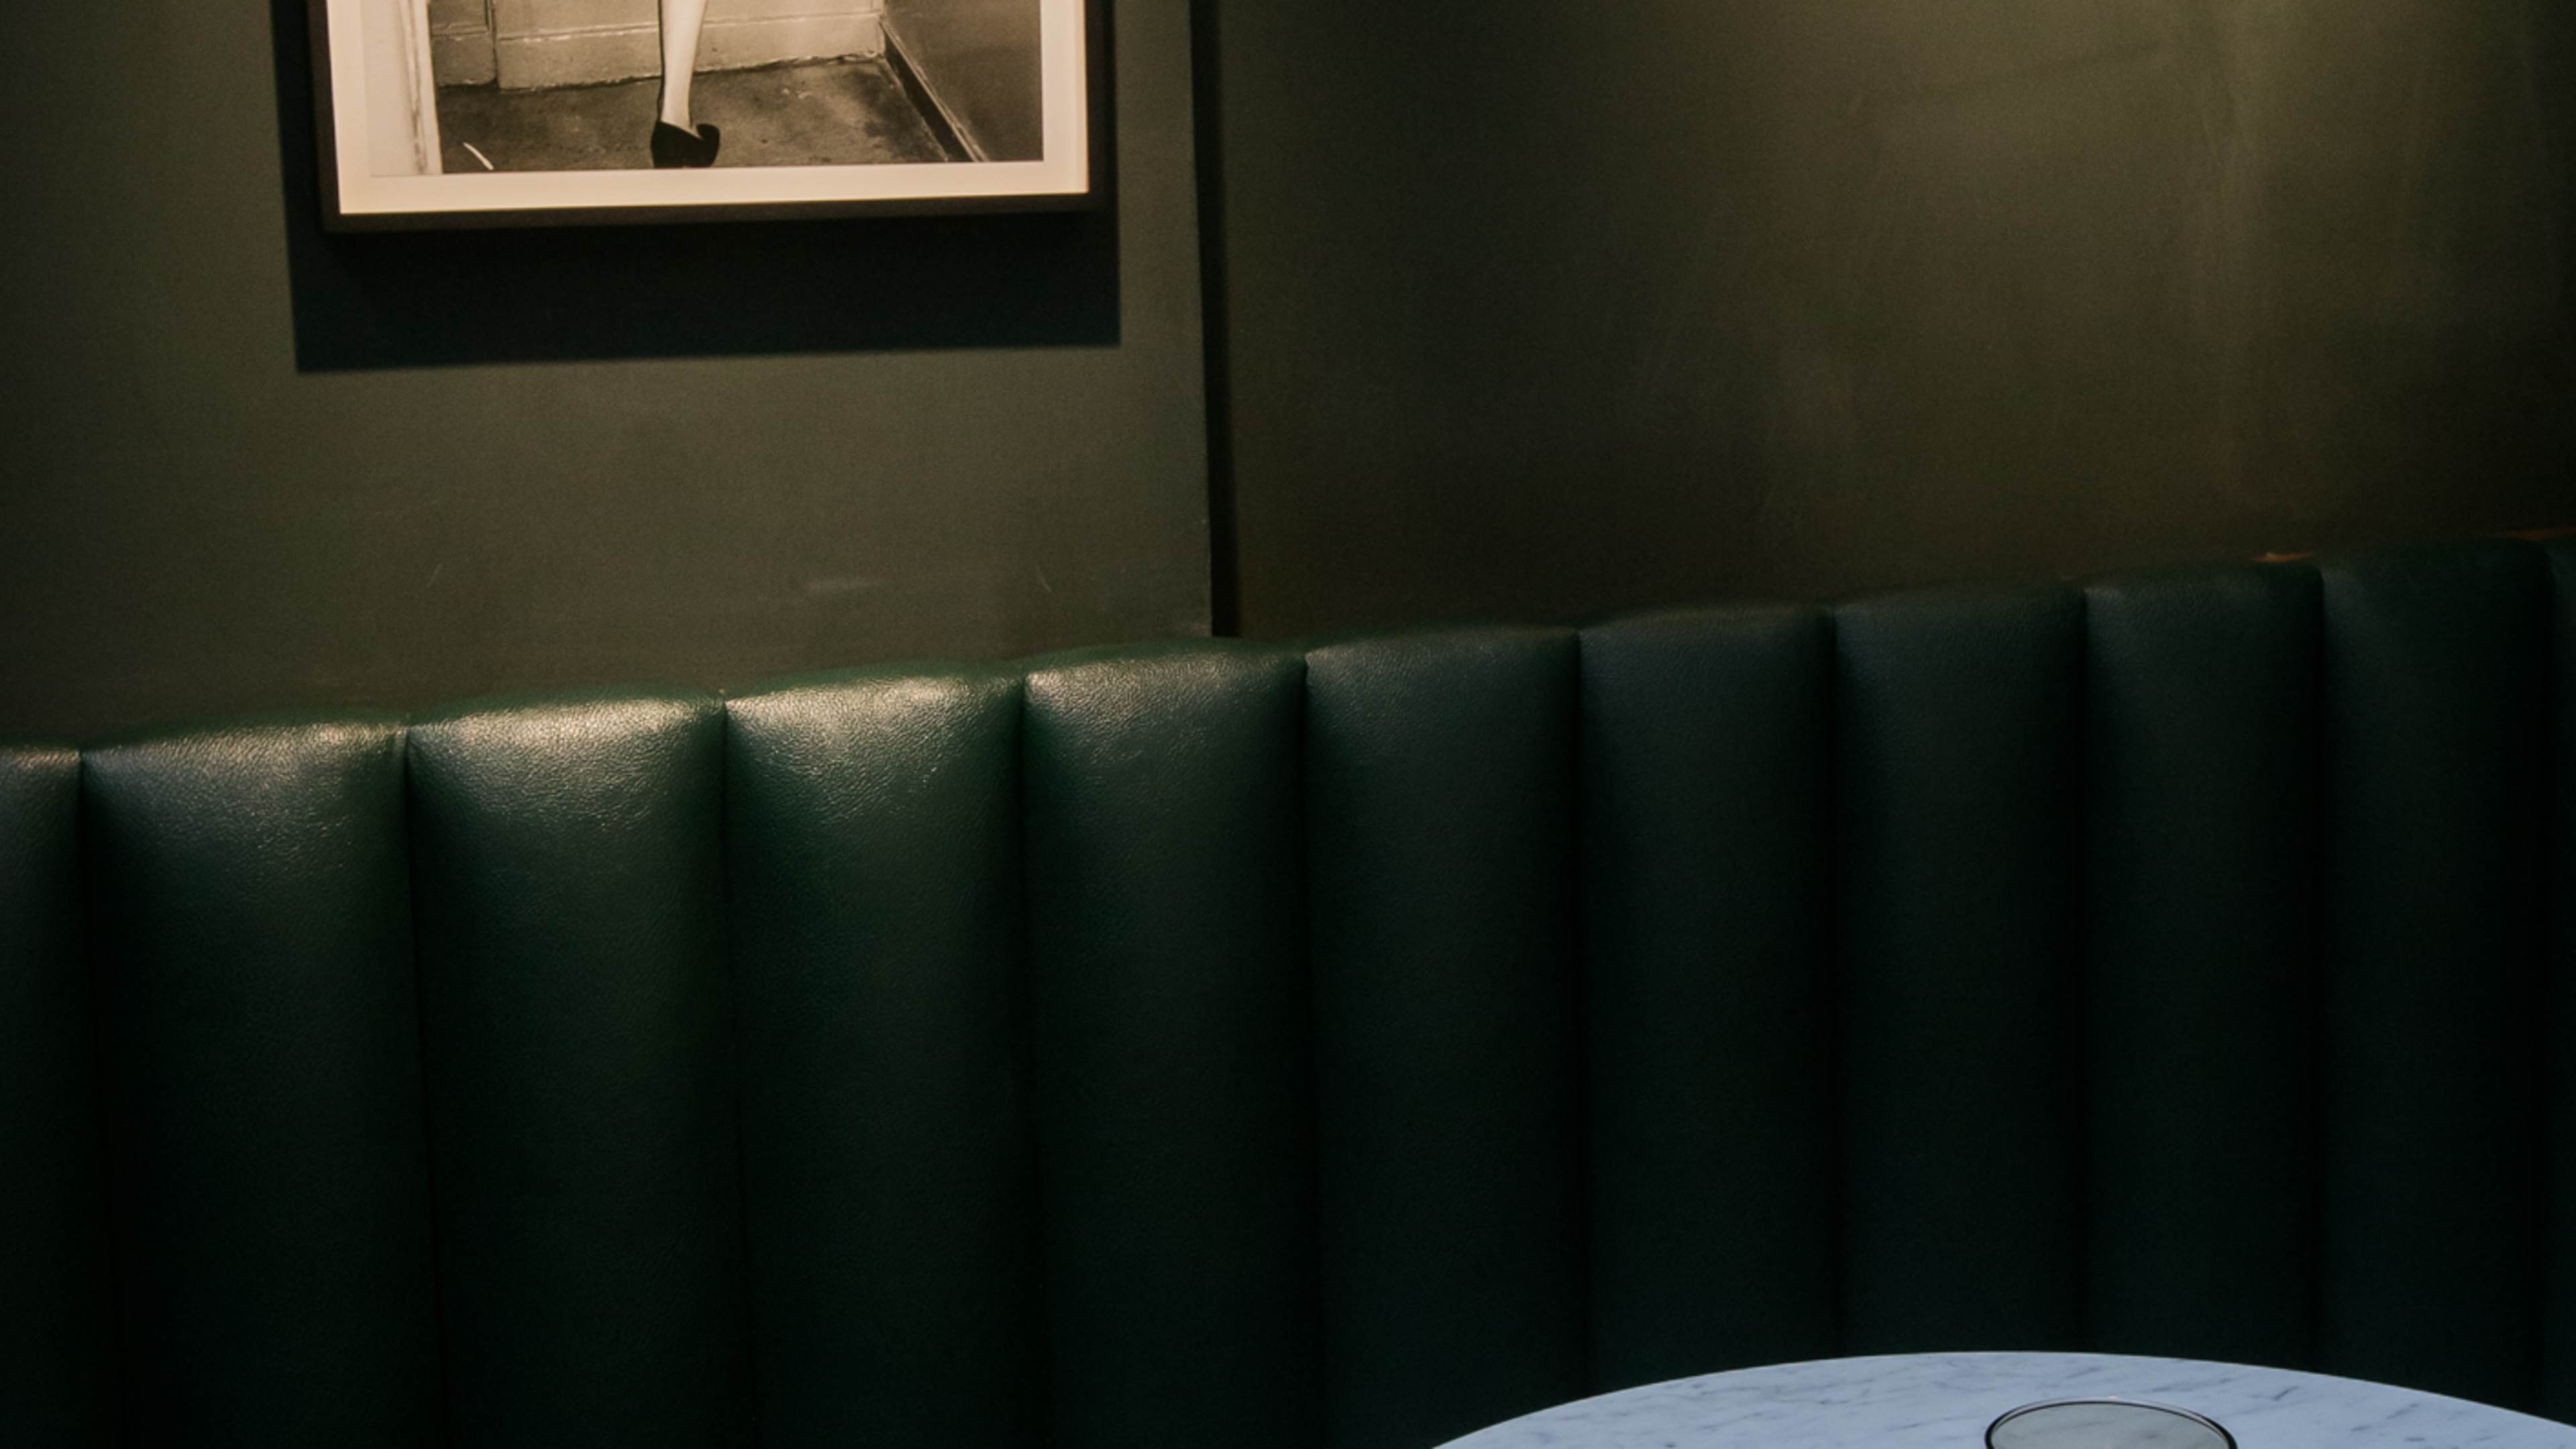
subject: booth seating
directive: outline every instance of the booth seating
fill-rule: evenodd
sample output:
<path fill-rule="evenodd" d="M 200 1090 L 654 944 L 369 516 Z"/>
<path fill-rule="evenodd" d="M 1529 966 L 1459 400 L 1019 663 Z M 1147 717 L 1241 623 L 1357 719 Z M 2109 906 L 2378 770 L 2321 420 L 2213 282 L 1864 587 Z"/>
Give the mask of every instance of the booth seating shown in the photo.
<path fill-rule="evenodd" d="M 2576 1409 L 2576 545 L 2501 541 L 2053 586 L 1270 646 L 1196 642 L 983 668 L 865 671 L 743 693 L 595 693 L 381 717 L 279 719 L 0 754 L 0 1443 L 15 1446 L 852 1446 L 891 1449 L 1415 1449 L 1583 1393 L 1768 1361 L 1923 1349 L 2105 1349 L 2316 1368 L 2557 1415 Z"/>

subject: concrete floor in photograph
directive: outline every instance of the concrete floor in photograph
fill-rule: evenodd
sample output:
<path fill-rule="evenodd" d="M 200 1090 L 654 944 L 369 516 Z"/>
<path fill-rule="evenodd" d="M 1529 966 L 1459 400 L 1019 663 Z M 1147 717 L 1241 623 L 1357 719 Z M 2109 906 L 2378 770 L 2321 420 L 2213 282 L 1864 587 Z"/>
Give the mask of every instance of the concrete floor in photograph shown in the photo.
<path fill-rule="evenodd" d="M 852 59 L 699 74 L 692 97 L 696 120 L 720 126 L 724 140 L 717 166 L 834 165 L 944 161 L 948 156 L 883 59 Z M 658 106 L 659 80 L 650 78 L 614 84 L 531 91 L 505 91 L 493 86 L 442 88 L 438 101 L 444 170 L 451 175 L 498 171 L 550 171 L 642 168 L 650 165 L 648 139 Z"/>

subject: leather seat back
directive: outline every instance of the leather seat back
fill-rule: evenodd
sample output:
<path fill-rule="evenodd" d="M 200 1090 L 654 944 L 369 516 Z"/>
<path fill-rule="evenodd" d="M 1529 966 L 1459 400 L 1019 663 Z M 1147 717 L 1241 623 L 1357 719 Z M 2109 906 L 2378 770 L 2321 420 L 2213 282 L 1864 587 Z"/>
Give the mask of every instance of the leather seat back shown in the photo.
<path fill-rule="evenodd" d="M 2565 1062 L 2576 968 L 2576 544 L 2488 543 L 2052 586 L 1282 645 L 1192 643 L 963 670 L 827 675 L 738 696 L 599 694 L 479 705 L 424 719 L 279 721 L 0 756 L 0 1437 L 14 1443 L 1139 1446 L 1416 1449 L 1533 1407 L 1627 1384 L 1768 1361 L 1914 1349 L 2093 1348 L 2304 1366 L 2576 1415 L 2576 1104 Z"/>

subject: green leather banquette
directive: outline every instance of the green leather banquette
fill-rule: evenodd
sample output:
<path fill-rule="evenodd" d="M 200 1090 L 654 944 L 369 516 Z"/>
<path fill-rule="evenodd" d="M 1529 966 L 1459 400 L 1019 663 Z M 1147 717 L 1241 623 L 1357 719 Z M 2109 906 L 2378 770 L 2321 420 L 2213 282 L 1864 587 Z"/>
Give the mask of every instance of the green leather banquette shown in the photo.
<path fill-rule="evenodd" d="M 2576 546 L 2495 542 L 2047 587 L 1273 646 L 1202 644 L 802 680 L 730 698 L 656 691 L 479 704 L 425 717 L 261 721 L 0 756 L 0 1443 L 199 1446 L 862 1446 L 885 1449 L 1412 1449 L 1585 1392 L 1759 1362 L 1915 1348 L 2084 1347 L 2315 1367 L 2568 1416 L 2576 1390 Z"/>

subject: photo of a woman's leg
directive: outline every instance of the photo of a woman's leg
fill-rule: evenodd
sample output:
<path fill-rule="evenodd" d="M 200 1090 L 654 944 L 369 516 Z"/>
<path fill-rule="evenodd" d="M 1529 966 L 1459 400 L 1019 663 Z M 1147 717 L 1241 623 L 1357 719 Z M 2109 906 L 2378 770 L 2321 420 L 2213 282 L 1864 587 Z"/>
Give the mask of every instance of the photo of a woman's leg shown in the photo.
<path fill-rule="evenodd" d="M 651 136 L 652 161 L 657 169 L 712 166 L 721 142 L 721 131 L 714 125 L 696 126 L 691 109 L 692 88 L 708 0 L 659 0 L 659 22 L 662 64 L 660 111 Z"/>

